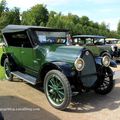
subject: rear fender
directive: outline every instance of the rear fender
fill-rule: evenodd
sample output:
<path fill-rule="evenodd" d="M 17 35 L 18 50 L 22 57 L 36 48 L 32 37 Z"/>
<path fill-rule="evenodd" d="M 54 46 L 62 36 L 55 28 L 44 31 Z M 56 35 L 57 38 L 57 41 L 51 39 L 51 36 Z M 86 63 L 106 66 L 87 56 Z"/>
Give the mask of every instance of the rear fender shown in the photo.
<path fill-rule="evenodd" d="M 7 57 L 9 61 L 11 66 L 11 70 L 14 71 L 19 70 L 20 71 L 24 71 L 24 69 L 16 64 L 15 60 L 14 59 L 10 53 L 3 53 L 1 59 L 1 66 L 4 66 L 4 62 Z"/>

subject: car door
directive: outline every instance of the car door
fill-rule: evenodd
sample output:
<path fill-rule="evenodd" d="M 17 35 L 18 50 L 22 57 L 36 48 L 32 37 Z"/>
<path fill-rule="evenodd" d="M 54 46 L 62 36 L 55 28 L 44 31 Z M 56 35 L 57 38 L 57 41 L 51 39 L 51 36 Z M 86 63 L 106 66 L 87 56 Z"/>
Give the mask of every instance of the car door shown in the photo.
<path fill-rule="evenodd" d="M 21 40 L 19 38 L 19 32 L 14 32 L 12 33 L 13 32 L 4 34 L 4 37 L 6 38 L 4 38 L 7 44 L 6 50 L 5 51 L 11 54 L 13 58 L 17 65 L 21 66 L 22 64 L 20 50 L 21 52 Z"/>
<path fill-rule="evenodd" d="M 33 65 L 34 61 L 35 57 L 34 59 L 35 55 L 34 57 L 34 50 L 32 46 L 32 44 L 26 32 L 26 30 L 22 35 L 21 33 L 22 38 L 21 39 L 21 44 L 22 42 L 21 47 L 21 52 L 20 52 L 23 68 L 24 66 L 25 70 L 26 73 L 34 75 L 34 63 Z"/>

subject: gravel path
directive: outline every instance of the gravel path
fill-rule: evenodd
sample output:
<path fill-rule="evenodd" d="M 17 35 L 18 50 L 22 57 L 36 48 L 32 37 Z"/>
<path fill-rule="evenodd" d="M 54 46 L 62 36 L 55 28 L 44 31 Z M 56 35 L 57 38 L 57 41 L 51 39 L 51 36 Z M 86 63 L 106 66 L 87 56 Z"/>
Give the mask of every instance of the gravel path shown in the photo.
<path fill-rule="evenodd" d="M 89 120 L 116 120 L 120 120 L 120 91 L 120 79 L 118 79 L 117 78 L 115 87 L 111 93 L 105 96 L 97 95 L 93 92 L 85 93 L 74 97 L 69 107 L 66 111 L 60 111 L 55 109 L 49 105 L 43 92 L 38 87 L 34 87 L 24 82 L 20 82 L 18 81 L 14 82 L 4 81 L 0 81 L 0 112 L 1 110 L 3 115 L 5 119 L 6 120 L 55 120 Z"/>

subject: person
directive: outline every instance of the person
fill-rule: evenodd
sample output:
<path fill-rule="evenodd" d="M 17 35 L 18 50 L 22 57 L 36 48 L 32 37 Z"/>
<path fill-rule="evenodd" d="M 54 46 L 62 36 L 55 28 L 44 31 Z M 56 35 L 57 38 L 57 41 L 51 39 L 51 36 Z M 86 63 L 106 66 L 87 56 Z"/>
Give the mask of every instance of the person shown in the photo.
<path fill-rule="evenodd" d="M 67 35 L 67 40 L 66 45 L 72 45 L 72 39 L 70 34 Z"/>

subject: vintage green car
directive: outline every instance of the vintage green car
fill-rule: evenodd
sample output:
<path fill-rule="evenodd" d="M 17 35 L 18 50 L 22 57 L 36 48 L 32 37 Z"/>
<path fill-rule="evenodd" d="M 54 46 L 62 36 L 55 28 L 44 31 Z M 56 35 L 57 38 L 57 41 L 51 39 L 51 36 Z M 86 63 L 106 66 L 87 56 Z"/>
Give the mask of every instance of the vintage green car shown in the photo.
<path fill-rule="evenodd" d="M 108 56 L 100 57 L 94 57 L 90 50 L 83 47 L 66 45 L 68 40 L 66 37 L 68 34 L 68 30 L 56 29 L 44 27 L 31 26 L 13 25 L 7 25 L 2 31 L 3 36 L 5 43 L 3 50 L 4 52 L 1 58 L 1 65 L 4 66 L 6 78 L 9 80 L 13 80 L 13 77 L 16 76 L 34 85 L 38 84 L 39 85 L 43 85 L 44 91 L 49 102 L 53 107 L 60 110 L 64 110 L 68 106 L 71 101 L 72 96 L 74 92 L 85 92 L 89 90 L 94 90 L 96 93 L 104 95 L 110 92 L 114 86 L 113 73 L 109 66 L 117 67 L 116 65 Z"/>
<path fill-rule="evenodd" d="M 72 38 L 72 44 L 75 45 L 83 46 L 88 49 L 92 51 L 95 56 L 103 56 L 107 55 L 109 56 L 113 59 L 115 58 L 116 60 L 120 60 L 120 53 L 118 49 L 116 49 L 116 46 L 112 46 L 109 44 L 107 44 L 106 37 L 102 36 L 94 35 L 74 35 Z"/>

